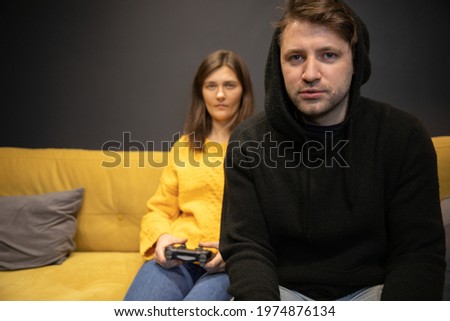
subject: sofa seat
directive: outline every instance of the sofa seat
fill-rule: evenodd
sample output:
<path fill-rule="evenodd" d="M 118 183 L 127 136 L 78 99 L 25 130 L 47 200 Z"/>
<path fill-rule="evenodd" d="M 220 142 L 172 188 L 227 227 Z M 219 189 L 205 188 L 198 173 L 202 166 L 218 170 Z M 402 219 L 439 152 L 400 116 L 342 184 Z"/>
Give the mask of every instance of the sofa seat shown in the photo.
<path fill-rule="evenodd" d="M 128 252 L 86 252 L 74 251 L 63 264 L 16 271 L 2 271 L 0 275 L 0 298 L 10 300 L 97 300 L 122 300 L 134 276 L 144 261 L 138 253 Z"/>

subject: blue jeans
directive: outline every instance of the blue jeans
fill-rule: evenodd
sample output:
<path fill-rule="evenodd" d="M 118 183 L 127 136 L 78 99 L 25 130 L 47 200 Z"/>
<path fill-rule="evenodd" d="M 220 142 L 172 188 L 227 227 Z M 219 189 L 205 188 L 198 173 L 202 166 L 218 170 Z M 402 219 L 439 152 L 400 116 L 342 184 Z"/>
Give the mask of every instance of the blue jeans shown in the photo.
<path fill-rule="evenodd" d="M 166 269 L 158 264 L 153 260 L 145 262 L 135 277 L 124 299 L 128 301 L 219 301 L 230 300 L 231 298 L 227 291 L 229 284 L 229 279 L 226 273 L 209 274 L 200 266 L 196 264 L 186 263 L 170 269 Z"/>
<path fill-rule="evenodd" d="M 378 285 L 372 287 L 364 288 L 353 293 L 338 299 L 338 301 L 380 301 L 383 285 Z M 296 291 L 290 290 L 284 287 L 280 286 L 279 288 L 282 301 L 312 301 L 314 300 Z"/>

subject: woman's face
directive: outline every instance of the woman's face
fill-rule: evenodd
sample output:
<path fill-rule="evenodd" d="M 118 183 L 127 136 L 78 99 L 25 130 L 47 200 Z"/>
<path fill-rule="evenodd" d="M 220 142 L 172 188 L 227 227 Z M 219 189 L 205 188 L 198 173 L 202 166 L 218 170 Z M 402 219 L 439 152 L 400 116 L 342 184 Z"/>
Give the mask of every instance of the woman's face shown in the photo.
<path fill-rule="evenodd" d="M 240 106 L 243 89 L 234 71 L 229 66 L 222 66 L 211 73 L 204 81 L 202 89 L 203 98 L 208 112 L 213 120 L 213 124 L 218 123 L 225 125 L 231 123 L 234 119 Z"/>

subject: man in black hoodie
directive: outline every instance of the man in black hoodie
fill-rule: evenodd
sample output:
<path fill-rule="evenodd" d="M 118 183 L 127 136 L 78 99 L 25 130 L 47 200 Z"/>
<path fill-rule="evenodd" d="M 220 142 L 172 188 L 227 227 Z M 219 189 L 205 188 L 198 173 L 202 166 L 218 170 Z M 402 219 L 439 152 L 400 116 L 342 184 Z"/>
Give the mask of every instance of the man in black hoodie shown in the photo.
<path fill-rule="evenodd" d="M 238 126 L 230 140 L 225 163 L 225 185 L 220 247 L 231 282 L 229 292 L 237 300 L 379 300 L 442 300 L 445 265 L 445 239 L 440 208 L 436 156 L 430 137 L 416 118 L 389 105 L 359 96 L 360 88 L 370 77 L 369 38 L 365 25 L 346 4 L 338 0 L 291 0 L 286 2 L 286 10 L 275 31 L 267 61 L 265 81 L 266 86 L 265 111 Z"/>

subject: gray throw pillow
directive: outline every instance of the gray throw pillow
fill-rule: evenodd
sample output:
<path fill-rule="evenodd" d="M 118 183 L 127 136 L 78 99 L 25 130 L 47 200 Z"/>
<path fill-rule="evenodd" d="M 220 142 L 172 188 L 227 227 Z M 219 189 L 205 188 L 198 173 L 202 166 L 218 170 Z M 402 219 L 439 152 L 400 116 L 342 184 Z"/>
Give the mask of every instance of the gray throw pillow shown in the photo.
<path fill-rule="evenodd" d="M 446 259 L 447 265 L 445 277 L 444 292 L 443 299 L 450 302 L 450 197 L 446 197 L 441 203 L 441 206 L 444 225 L 445 229 L 446 245 Z"/>
<path fill-rule="evenodd" d="M 0 197 L 0 270 L 14 270 L 30 268 L 54 264 L 61 264 L 75 248 L 74 238 L 76 231 L 77 221 L 76 216 L 82 204 L 84 189 L 79 188 L 70 191 L 54 192 L 40 195 L 6 196 Z"/>

